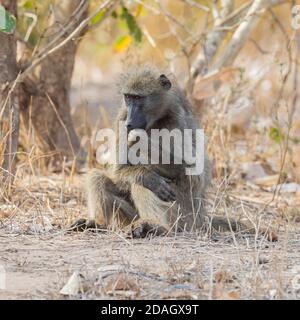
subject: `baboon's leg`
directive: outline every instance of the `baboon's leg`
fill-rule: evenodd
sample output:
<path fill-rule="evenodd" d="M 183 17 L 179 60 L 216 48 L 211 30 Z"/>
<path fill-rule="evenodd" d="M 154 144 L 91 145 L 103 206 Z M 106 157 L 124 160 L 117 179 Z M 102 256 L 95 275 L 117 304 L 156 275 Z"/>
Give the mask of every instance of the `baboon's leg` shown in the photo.
<path fill-rule="evenodd" d="M 129 192 L 122 191 L 118 187 L 105 173 L 104 171 L 98 170 L 92 170 L 88 177 L 87 184 L 87 193 L 88 201 L 89 219 L 96 222 L 98 224 L 108 226 L 114 223 L 116 223 L 121 226 L 128 225 L 134 220 L 138 218 L 138 213 L 131 200 Z"/>
<path fill-rule="evenodd" d="M 188 198 L 189 193 L 189 185 L 184 188 L 185 193 L 181 192 L 175 184 L 171 184 L 171 187 L 176 197 L 176 201 L 165 202 L 160 199 L 151 191 L 139 185 L 133 184 L 131 188 L 132 199 L 139 213 L 140 218 L 152 223 L 152 224 L 161 226 L 168 230 L 168 235 L 173 232 L 190 231 L 199 229 L 202 227 L 204 219 L 204 214 L 203 201 L 201 200 L 195 199 L 192 206 L 192 199 Z"/>
<path fill-rule="evenodd" d="M 83 231 L 87 229 L 99 229 L 97 230 L 105 229 L 109 226 L 115 224 L 121 227 L 126 226 L 138 218 L 138 213 L 131 200 L 129 192 L 121 191 L 114 182 L 107 176 L 105 171 L 94 169 L 88 175 L 86 188 L 87 194 L 88 210 L 89 220 L 84 219 L 80 219 L 73 224 L 70 228 L 76 231 Z"/>
<path fill-rule="evenodd" d="M 132 231 L 132 235 L 137 237 L 139 233 L 142 237 L 149 233 L 159 235 L 165 234 L 166 232 L 170 230 L 170 226 L 168 216 L 168 211 L 171 210 L 174 203 L 162 201 L 151 191 L 138 184 L 132 184 L 131 189 L 131 196 L 135 206 L 138 210 L 140 219 L 133 225 L 132 230 L 136 230 L 136 232 Z"/>

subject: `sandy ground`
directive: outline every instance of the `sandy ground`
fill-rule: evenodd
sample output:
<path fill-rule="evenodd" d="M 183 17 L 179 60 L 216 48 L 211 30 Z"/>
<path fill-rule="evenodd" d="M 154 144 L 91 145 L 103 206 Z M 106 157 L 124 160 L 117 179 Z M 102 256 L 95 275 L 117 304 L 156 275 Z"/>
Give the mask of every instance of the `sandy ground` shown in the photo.
<path fill-rule="evenodd" d="M 204 235 L 187 234 L 174 237 L 143 239 L 129 239 L 119 230 L 98 234 L 90 232 L 78 233 L 69 233 L 66 228 L 77 217 L 84 216 L 86 209 L 80 183 L 81 178 L 70 183 L 58 177 L 31 178 L 25 179 L 15 191 L 15 201 L 10 205 L 1 205 L 0 234 L 0 266 L 4 266 L 6 278 L 5 288 L 0 289 L 0 299 L 159 299 L 300 299 L 300 222 L 289 223 L 279 217 L 275 208 L 269 209 L 266 220 L 278 225 L 278 242 L 270 242 L 262 237 L 222 234 L 211 238 Z M 69 294 L 59 293 L 73 274 L 72 280 L 68 287 Z M 246 202 L 243 210 L 257 212 L 257 206 L 252 204 L 247 207 Z M 238 209 L 234 202 L 230 205 L 233 211 Z"/>

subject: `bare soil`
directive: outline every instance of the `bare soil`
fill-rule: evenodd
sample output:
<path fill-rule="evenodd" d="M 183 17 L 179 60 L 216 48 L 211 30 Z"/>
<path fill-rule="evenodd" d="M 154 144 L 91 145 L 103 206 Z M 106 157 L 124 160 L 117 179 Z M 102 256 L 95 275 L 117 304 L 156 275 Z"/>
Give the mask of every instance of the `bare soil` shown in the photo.
<path fill-rule="evenodd" d="M 240 216 L 243 211 L 252 222 L 259 215 L 258 224 L 272 225 L 278 236 L 278 242 L 269 242 L 264 237 L 226 233 L 209 237 L 205 234 L 183 234 L 172 237 L 159 237 L 147 239 L 130 239 L 120 229 L 101 233 L 86 232 L 82 233 L 68 232 L 68 227 L 76 218 L 86 216 L 86 207 L 81 187 L 82 177 L 77 176 L 70 180 L 59 175 L 48 177 L 24 177 L 14 192 L 14 201 L 9 205 L 0 205 L 0 263 L 6 270 L 6 289 L 0 289 L 0 299 L 195 299 L 300 299 L 300 224 L 297 216 L 292 220 L 282 216 L 280 209 L 286 199 L 282 198 L 265 208 L 264 204 L 272 197 L 271 193 L 260 191 L 243 191 L 247 196 L 242 196 L 240 190 L 225 189 L 221 195 L 211 194 L 208 206 L 211 212 L 224 212 L 224 203 L 220 199 L 225 199 L 230 215 Z M 61 294 L 60 291 L 75 272 L 77 288 L 70 294 Z M 220 200 L 220 206 L 216 204 L 216 199 Z"/>

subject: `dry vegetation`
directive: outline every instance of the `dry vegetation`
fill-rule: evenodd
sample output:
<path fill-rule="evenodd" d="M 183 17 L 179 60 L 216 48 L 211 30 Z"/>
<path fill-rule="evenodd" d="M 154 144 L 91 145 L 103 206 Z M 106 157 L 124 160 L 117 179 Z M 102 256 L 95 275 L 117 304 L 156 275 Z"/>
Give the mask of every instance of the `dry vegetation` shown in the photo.
<path fill-rule="evenodd" d="M 129 299 L 169 298 L 206 299 L 264 299 L 299 298 L 297 283 L 300 263 L 299 248 L 300 235 L 299 226 L 299 213 L 287 210 L 287 197 L 279 197 L 277 201 L 267 207 L 264 205 L 272 199 L 272 193 L 253 189 L 244 185 L 233 186 L 227 181 L 215 186 L 218 192 L 212 192 L 209 198 L 209 211 L 247 218 L 255 225 L 268 224 L 275 228 L 278 236 L 278 242 L 269 242 L 263 237 L 235 234 L 214 234 L 211 238 L 204 234 L 186 234 L 173 237 L 133 240 L 120 230 L 112 230 L 102 233 L 69 233 L 67 229 L 71 221 L 83 215 L 86 210 L 84 198 L 81 189 L 81 176 L 73 177 L 72 181 L 59 175 L 43 177 L 29 177 L 22 179 L 15 191 L 14 203 L 1 207 L 1 264 L 5 266 L 7 273 L 7 290 L 0 292 L 0 298 L 18 299 L 22 298 L 33 299 L 48 298 L 59 299 L 63 298 L 96 299 L 110 298 Z M 73 283 L 67 291 L 68 295 L 61 295 L 60 291 L 74 272 Z"/>
<path fill-rule="evenodd" d="M 98 54 L 102 59 L 100 67 L 105 76 L 97 76 L 97 58 L 90 59 L 90 49 L 99 35 L 92 32 L 84 39 L 78 55 L 73 79 L 75 110 L 73 116 L 77 131 L 89 156 L 87 166 L 76 174 L 71 163 L 65 162 L 60 171 L 53 173 L 46 163 L 51 154 L 46 154 L 38 147 L 32 126 L 21 129 L 17 171 L 14 184 L 0 203 L 0 263 L 6 270 L 7 290 L 0 290 L 0 299 L 101 299 L 106 298 L 137 299 L 300 299 L 300 293 L 300 134 L 300 107 L 297 60 L 300 50 L 300 41 L 290 29 L 289 14 L 290 6 L 290 2 L 267 13 L 244 46 L 234 64 L 213 74 L 207 74 L 196 81 L 193 95 L 196 110 L 204 126 L 208 139 L 208 151 L 213 162 L 214 178 L 207 201 L 208 214 L 235 217 L 257 228 L 261 226 L 273 229 L 278 238 L 278 242 L 270 242 L 264 236 L 227 233 L 209 235 L 205 234 L 179 234 L 174 237 L 143 239 L 130 239 L 124 231 L 116 229 L 100 232 L 71 233 L 67 229 L 75 219 L 85 216 L 87 212 L 83 190 L 84 172 L 95 163 L 92 137 L 98 128 L 109 126 L 116 109 L 114 105 L 116 98 L 102 98 L 115 91 L 108 85 L 121 68 L 121 60 L 130 61 L 137 48 L 129 49 L 112 57 L 107 47 Z M 168 22 L 153 25 L 149 16 L 143 17 L 141 24 L 148 40 L 133 59 L 152 57 L 163 67 L 167 66 L 181 81 L 186 73 L 186 59 L 181 38 L 176 38 L 170 29 L 167 41 L 155 36 L 157 27 L 169 29 L 170 24 L 180 30 L 176 36 L 184 38 L 184 30 L 162 14 L 159 18 Z M 107 23 L 99 34 L 105 37 L 114 28 Z M 169 10 L 176 17 L 180 16 L 178 7 L 170 5 Z M 95 99 L 101 101 L 97 107 L 91 106 Z M 112 59 L 109 72 L 107 62 L 108 57 Z M 182 15 L 186 20 L 190 10 Z M 166 52 L 166 47 L 171 47 L 173 52 Z M 61 292 L 69 279 L 68 287 Z M 93 120 L 95 113 L 100 120 Z M 150 0 L 150 8 L 156 2 Z M 162 52 L 168 57 L 162 60 Z M 196 56 L 191 52 L 190 60 Z"/>

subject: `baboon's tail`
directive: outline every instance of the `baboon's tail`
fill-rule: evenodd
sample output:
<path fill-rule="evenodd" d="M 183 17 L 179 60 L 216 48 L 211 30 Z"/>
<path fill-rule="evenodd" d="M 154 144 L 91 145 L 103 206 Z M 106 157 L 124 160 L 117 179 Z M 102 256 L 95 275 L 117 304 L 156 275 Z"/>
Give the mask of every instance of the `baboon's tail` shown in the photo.
<path fill-rule="evenodd" d="M 258 233 L 260 235 L 265 236 L 268 240 L 273 242 L 278 240 L 277 236 L 272 230 L 264 228 L 260 228 L 258 231 L 255 227 L 250 227 L 243 223 L 231 218 L 227 218 L 214 216 L 208 223 L 208 227 L 219 232 L 241 232 L 250 234 L 254 234 Z"/>

